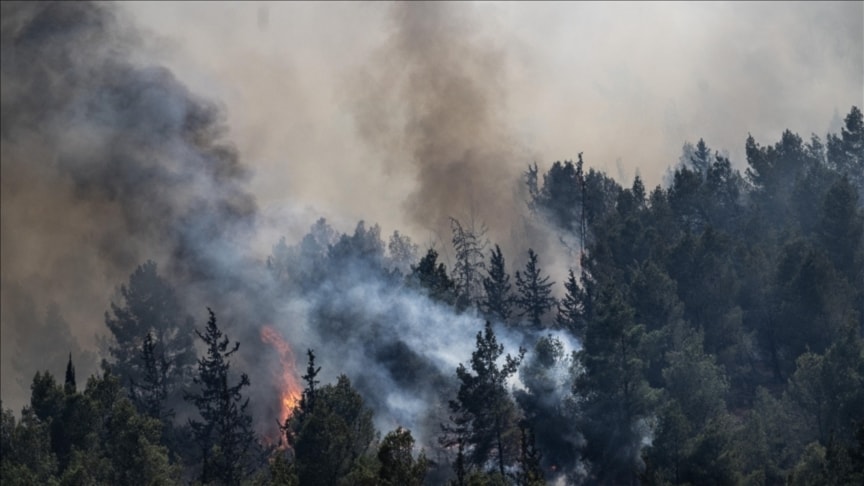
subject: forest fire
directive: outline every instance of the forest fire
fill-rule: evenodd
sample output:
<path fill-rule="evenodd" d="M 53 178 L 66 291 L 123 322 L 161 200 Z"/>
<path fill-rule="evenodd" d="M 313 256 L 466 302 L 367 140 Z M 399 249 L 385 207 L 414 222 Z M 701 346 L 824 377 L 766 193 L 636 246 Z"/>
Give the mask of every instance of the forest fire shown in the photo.
<path fill-rule="evenodd" d="M 298 382 L 295 364 L 294 356 L 290 346 L 274 328 L 270 326 L 264 326 L 261 330 L 261 341 L 275 347 L 279 354 L 281 368 L 279 376 L 280 398 L 280 413 L 279 418 L 280 424 L 284 424 L 285 420 L 289 417 L 293 409 L 297 404 L 301 396 L 302 390 Z"/>

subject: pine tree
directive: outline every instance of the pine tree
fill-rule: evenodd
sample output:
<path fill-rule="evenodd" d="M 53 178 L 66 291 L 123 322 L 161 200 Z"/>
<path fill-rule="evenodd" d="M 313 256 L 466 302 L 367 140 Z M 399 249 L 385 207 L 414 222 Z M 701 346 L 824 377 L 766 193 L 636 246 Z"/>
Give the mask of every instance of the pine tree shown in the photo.
<path fill-rule="evenodd" d="M 166 409 L 165 402 L 168 395 L 167 371 L 170 365 L 163 355 L 159 355 L 152 333 L 148 333 L 142 345 L 141 352 L 141 360 L 143 364 L 143 375 L 140 382 L 132 381 L 132 398 L 138 409 L 151 417 L 166 421 L 173 417 L 173 409 Z"/>
<path fill-rule="evenodd" d="M 308 384 L 300 401 L 286 421 L 284 429 L 288 443 L 293 448 L 295 459 L 294 465 L 299 484 L 314 486 L 325 486 L 356 483 L 355 478 L 365 477 L 366 453 L 377 437 L 372 421 L 372 411 L 365 406 L 362 398 L 344 374 L 339 377 L 336 384 L 329 384 L 320 388 L 315 387 L 318 382 L 314 379 L 320 370 L 314 366 L 314 354 L 310 351 L 307 373 L 304 377 Z"/>
<path fill-rule="evenodd" d="M 437 261 L 438 253 L 435 249 L 429 248 L 425 256 L 420 260 L 416 266 L 412 266 L 412 272 L 408 278 L 408 282 L 425 290 L 430 298 L 446 303 L 451 304 L 455 301 L 455 285 L 448 275 L 444 264 Z"/>
<path fill-rule="evenodd" d="M 198 373 L 192 380 L 199 388 L 198 393 L 186 394 L 185 398 L 196 407 L 202 420 L 188 420 L 202 457 L 201 482 L 219 481 L 227 485 L 239 484 L 246 474 L 250 452 L 255 440 L 251 427 L 252 419 L 247 411 L 249 399 L 243 399 L 242 390 L 250 385 L 248 374 L 242 373 L 236 385 L 229 385 L 230 358 L 239 348 L 239 341 L 229 346 L 229 340 L 217 326 L 214 312 L 208 308 L 209 318 L 204 334 L 196 330 L 196 334 L 203 340 L 207 347 L 206 355 L 198 359 Z"/>
<path fill-rule="evenodd" d="M 65 377 L 65 381 L 64 390 L 67 395 L 74 394 L 77 388 L 76 385 L 75 370 L 74 366 L 72 362 L 72 355 L 70 351 Z"/>
<path fill-rule="evenodd" d="M 387 434 L 382 441 L 378 453 L 378 458 L 381 465 L 378 477 L 380 486 L 422 486 L 428 467 L 428 461 L 423 452 L 415 459 L 413 455 L 414 440 L 409 430 L 399 427 L 397 429 Z"/>
<path fill-rule="evenodd" d="M 537 256 L 533 249 L 529 249 L 529 259 L 526 265 L 524 276 L 518 270 L 515 275 L 516 279 L 517 295 L 514 302 L 522 311 L 520 315 L 524 317 L 528 317 L 530 325 L 536 329 L 542 328 L 542 316 L 555 305 L 556 301 L 551 295 L 551 288 L 554 282 L 549 282 L 549 276 L 541 277 L 541 270 L 537 264 Z"/>
<path fill-rule="evenodd" d="M 571 269 L 568 275 L 568 279 L 564 284 L 566 291 L 564 298 L 558 303 L 558 312 L 556 318 L 556 323 L 561 329 L 565 329 L 581 339 L 584 335 L 585 325 L 582 306 L 583 294 L 576 280 L 573 270 Z"/>
<path fill-rule="evenodd" d="M 456 370 L 460 385 L 456 399 L 449 402 L 449 407 L 452 413 L 451 424 L 443 426 L 445 434 L 441 438 L 441 443 L 447 447 L 458 445 L 466 450 L 468 462 L 478 468 L 494 459 L 501 476 L 505 475 L 506 468 L 515 458 L 518 447 L 516 442 L 517 420 L 517 410 L 506 387 L 506 380 L 516 372 L 526 350 L 520 349 L 517 357 L 506 356 L 503 366 L 499 366 L 498 360 L 504 352 L 503 345 L 499 344 L 493 331 L 491 323 L 487 321 L 484 331 L 477 334 L 476 349 L 472 354 L 470 371 L 461 363 Z"/>
<path fill-rule="evenodd" d="M 587 441 L 586 455 L 594 464 L 594 472 L 600 483 L 625 484 L 635 480 L 639 460 L 638 453 L 643 432 L 638 425 L 651 413 L 654 395 L 643 376 L 645 365 L 639 354 L 644 328 L 634 322 L 634 312 L 614 285 L 608 283 L 596 298 L 594 316 L 588 323 L 583 349 L 577 355 L 584 371 L 577 379 L 575 390 L 581 410 L 580 424 Z"/>
<path fill-rule="evenodd" d="M 505 259 L 499 246 L 495 244 L 495 248 L 490 253 L 490 263 L 487 275 L 483 280 L 483 285 L 485 292 L 485 297 L 482 302 L 481 308 L 488 318 L 507 323 L 512 313 L 513 297 L 511 293 L 510 276 L 507 274 L 505 266 Z"/>
<path fill-rule="evenodd" d="M 185 386 L 195 364 L 195 350 L 193 344 L 193 319 L 189 316 L 183 316 L 180 303 L 173 289 L 165 279 L 158 275 L 156 264 L 150 260 L 138 267 L 130 277 L 128 285 L 121 286 L 120 291 L 123 298 L 122 306 L 111 302 L 111 313 L 105 313 L 105 320 L 113 339 L 108 345 L 112 371 L 134 398 L 149 392 L 138 388 L 148 380 L 145 375 L 154 370 L 152 365 L 145 362 L 144 343 L 149 338 L 151 342 L 149 352 L 160 376 L 158 380 L 165 388 L 165 399 L 176 396 L 179 401 L 181 388 Z M 137 406 L 142 403 L 136 400 Z"/>

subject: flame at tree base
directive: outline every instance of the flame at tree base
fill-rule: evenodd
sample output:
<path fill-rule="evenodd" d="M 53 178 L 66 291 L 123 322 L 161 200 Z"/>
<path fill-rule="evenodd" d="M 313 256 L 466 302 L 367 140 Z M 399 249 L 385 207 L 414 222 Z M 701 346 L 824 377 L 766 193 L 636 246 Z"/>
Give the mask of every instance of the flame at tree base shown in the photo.
<path fill-rule="evenodd" d="M 280 391 L 280 411 L 279 420 L 280 426 L 284 426 L 285 422 L 289 418 L 295 407 L 298 404 L 302 394 L 302 389 L 298 381 L 293 352 L 288 342 L 283 339 L 279 332 L 270 326 L 263 326 L 260 333 L 262 342 L 272 345 L 277 351 L 279 355 L 279 360 L 281 367 L 276 377 Z"/>

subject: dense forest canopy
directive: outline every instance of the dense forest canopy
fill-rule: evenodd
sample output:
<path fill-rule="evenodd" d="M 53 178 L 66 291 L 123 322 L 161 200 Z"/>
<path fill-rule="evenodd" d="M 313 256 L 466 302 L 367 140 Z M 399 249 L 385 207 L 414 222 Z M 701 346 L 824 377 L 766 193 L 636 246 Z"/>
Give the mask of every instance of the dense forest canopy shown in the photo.
<path fill-rule="evenodd" d="M 414 240 L 406 228 L 383 236 L 381 226 L 361 221 L 344 233 L 322 216 L 298 240 L 278 239 L 266 259 L 255 258 L 243 245 L 256 223 L 257 207 L 236 149 L 227 141 L 220 107 L 193 94 L 166 69 L 141 66 L 126 57 L 135 39 L 124 38 L 106 5 L 85 4 L 3 5 L 3 189 L 10 174 L 45 178 L 21 157 L 25 148 L 60 175 L 84 216 L 106 214 L 106 227 L 93 242 L 107 262 L 130 269 L 105 307 L 98 351 L 81 350 L 58 306 L 49 307 L 15 366 L 38 361 L 41 365 L 27 383 L 30 399 L 19 411 L 0 407 L 0 483 L 9 484 L 437 485 L 652 484 L 864 484 L 864 117 L 858 104 L 847 110 L 837 131 L 805 138 L 787 129 L 775 140 L 742 139 L 745 161 L 731 161 L 726 148 L 688 142 L 663 184 L 648 188 L 640 175 L 624 182 L 592 166 L 591 156 L 576 152 L 574 161 L 524 161 L 523 172 L 504 182 L 496 179 L 476 190 L 516 186 L 517 203 L 485 222 L 470 208 L 473 198 L 461 185 L 447 205 L 435 205 L 451 177 L 462 178 L 468 165 L 485 170 L 511 151 L 485 151 L 452 173 L 441 167 L 456 163 L 438 141 L 421 144 L 432 183 L 410 198 L 411 212 L 441 221 L 450 234 L 426 245 Z M 99 370 L 86 376 L 79 371 L 84 363 Z M 137 262 L 140 248 L 158 250 Z M 507 238 L 524 228 L 530 237 Z M 469 144 L 463 132 L 453 144 Z"/>

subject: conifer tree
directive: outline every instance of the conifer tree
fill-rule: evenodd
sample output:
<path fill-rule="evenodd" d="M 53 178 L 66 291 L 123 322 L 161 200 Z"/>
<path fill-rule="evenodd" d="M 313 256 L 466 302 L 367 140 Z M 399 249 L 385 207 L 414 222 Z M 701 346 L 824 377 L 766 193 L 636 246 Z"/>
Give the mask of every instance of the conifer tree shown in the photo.
<path fill-rule="evenodd" d="M 476 350 L 471 354 L 471 372 L 461 363 L 456 370 L 460 385 L 456 399 L 449 402 L 449 407 L 452 413 L 451 423 L 443 426 L 444 433 L 440 442 L 447 447 L 459 445 L 469 463 L 477 468 L 493 460 L 502 476 L 518 454 L 517 424 L 518 420 L 517 409 L 506 387 L 506 380 L 516 372 L 526 350 L 520 349 L 516 357 L 506 356 L 502 367 L 497 363 L 504 351 L 503 345 L 499 344 L 490 324 L 487 320 L 484 331 L 478 333 L 476 339 Z"/>
<path fill-rule="evenodd" d="M 516 279 L 517 295 L 514 302 L 521 310 L 521 316 L 527 317 L 530 325 L 536 329 L 542 328 L 542 318 L 557 302 L 551 294 L 551 288 L 554 282 L 549 282 L 549 276 L 543 276 L 540 268 L 537 263 L 537 254 L 529 248 L 529 257 L 524 274 L 517 271 L 515 275 Z"/>
<path fill-rule="evenodd" d="M 76 385 L 75 370 L 74 366 L 72 362 L 72 356 L 70 351 L 65 377 L 65 381 L 64 390 L 66 394 L 74 394 L 77 388 Z"/>
<path fill-rule="evenodd" d="M 256 439 L 251 429 L 252 419 L 247 411 L 249 399 L 243 399 L 242 390 L 250 385 L 248 374 L 242 373 L 238 382 L 229 386 L 230 357 L 239 349 L 239 342 L 235 342 L 233 346 L 217 325 L 214 313 L 208 308 L 209 320 L 203 333 L 195 331 L 207 346 L 206 355 L 198 359 L 198 373 L 192 380 L 200 389 L 196 392 L 185 396 L 197 409 L 202 420 L 188 420 L 200 452 L 202 461 L 201 481 L 205 483 L 217 481 L 227 485 L 238 485 L 247 473 L 249 454 Z"/>
<path fill-rule="evenodd" d="M 511 293 L 510 276 L 507 274 L 505 266 L 505 259 L 499 246 L 495 244 L 495 248 L 490 253 L 490 262 L 486 277 L 483 280 L 483 285 L 485 292 L 485 296 L 481 304 L 481 308 L 488 318 L 497 320 L 506 324 L 512 313 L 513 297 Z"/>
<path fill-rule="evenodd" d="M 566 292 L 565 296 L 558 304 L 558 312 L 556 318 L 556 323 L 560 328 L 568 331 L 580 338 L 584 337 L 585 325 L 582 307 L 583 294 L 576 280 L 574 272 L 571 268 L 568 275 L 568 279 L 564 284 Z"/>

